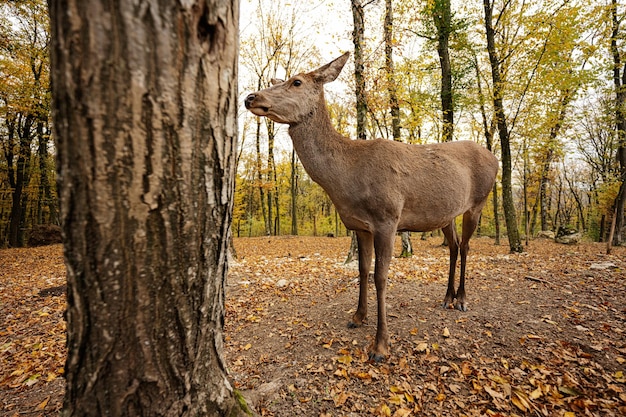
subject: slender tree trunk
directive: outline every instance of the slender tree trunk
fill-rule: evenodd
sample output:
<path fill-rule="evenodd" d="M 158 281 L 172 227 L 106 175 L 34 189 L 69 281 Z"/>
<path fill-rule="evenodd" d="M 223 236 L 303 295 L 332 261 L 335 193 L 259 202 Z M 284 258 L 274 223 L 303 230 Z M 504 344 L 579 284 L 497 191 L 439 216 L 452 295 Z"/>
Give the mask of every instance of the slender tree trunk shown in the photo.
<path fill-rule="evenodd" d="M 261 207 L 263 219 L 265 230 L 265 235 L 270 235 L 270 228 L 269 226 L 270 222 L 267 210 L 265 199 L 265 190 L 264 186 L 265 184 L 262 165 L 261 156 L 260 138 L 261 136 L 260 130 L 261 128 L 261 119 L 257 117 L 256 142 L 256 157 L 257 179 L 259 194 L 259 200 Z"/>
<path fill-rule="evenodd" d="M 299 178 L 297 166 L 297 156 L 296 152 L 292 148 L 291 163 L 291 227 L 291 235 L 298 235 L 297 207 L 298 178 Z"/>
<path fill-rule="evenodd" d="M 553 155 L 553 150 L 548 146 L 542 165 L 540 177 L 539 195 L 540 223 L 542 232 L 548 230 L 548 221 L 549 211 L 547 206 L 548 204 L 548 197 L 549 177 L 550 167 L 552 163 Z"/>
<path fill-rule="evenodd" d="M 37 224 L 57 224 L 58 220 L 56 219 L 57 215 L 56 203 L 53 199 L 52 194 L 52 187 L 50 179 L 48 162 L 49 156 L 49 135 L 45 128 L 43 120 L 38 120 L 36 129 L 38 141 L 38 151 L 40 178 L 40 183 L 38 195 L 37 210 Z"/>
<path fill-rule="evenodd" d="M 544 231 L 548 230 L 549 213 L 548 206 L 549 195 L 548 190 L 550 180 L 549 176 L 554 157 L 554 152 L 557 145 L 557 139 L 564 122 L 569 104 L 571 102 L 572 94 L 569 90 L 561 91 L 561 95 L 559 102 L 558 115 L 550 129 L 546 146 L 545 154 L 545 158 L 543 162 L 540 178 L 540 187 L 539 191 L 540 205 L 541 230 Z"/>
<path fill-rule="evenodd" d="M 394 70 L 393 53 L 393 13 L 392 0 L 386 0 L 386 11 L 384 25 L 384 29 L 386 68 L 388 87 L 393 139 L 397 141 L 401 141 L 400 112 L 399 103 L 397 95 L 397 90 Z"/>
<path fill-rule="evenodd" d="M 615 232 L 613 238 L 613 245 L 620 245 L 622 242 L 622 229 L 624 226 L 624 211 L 626 203 L 626 93 L 626 64 L 622 64 L 621 53 L 618 46 L 618 43 L 621 36 L 620 31 L 620 21 L 617 10 L 618 4 L 617 0 L 612 0 L 612 23 L 611 50 L 614 62 L 613 71 L 613 77 L 615 92 L 616 126 L 618 142 L 616 155 L 619 168 L 620 187 L 614 203 L 615 211 Z"/>
<path fill-rule="evenodd" d="M 9 247 L 20 247 L 24 246 L 24 240 L 23 231 L 25 215 L 24 210 L 24 199 L 28 197 L 24 193 L 25 188 L 27 187 L 30 179 L 31 146 L 32 138 L 32 128 L 34 120 L 34 116 L 30 114 L 23 117 L 18 117 L 15 127 L 15 133 L 17 133 L 19 146 L 15 170 L 10 172 L 10 183 L 13 189 L 8 238 Z M 11 165 L 14 158 L 11 158 Z"/>
<path fill-rule="evenodd" d="M 268 133 L 268 142 L 267 177 L 269 185 L 267 192 L 268 222 L 268 235 L 277 235 L 278 233 L 279 219 L 278 190 L 274 151 L 275 135 L 275 126 L 274 122 L 268 119 L 265 119 Z"/>
<path fill-rule="evenodd" d="M 392 123 L 392 128 L 393 140 L 397 141 L 401 141 L 400 119 L 400 112 L 394 71 L 393 50 L 393 13 L 392 0 L 386 0 L 386 10 L 384 24 L 384 29 L 386 68 L 389 97 L 390 112 Z M 413 250 L 409 231 L 401 232 L 401 240 L 402 244 L 401 257 L 409 257 L 413 255 Z"/>
<path fill-rule="evenodd" d="M 477 84 L 479 96 L 479 103 L 483 127 L 487 149 L 494 154 L 494 148 L 493 150 L 495 124 L 493 119 L 490 125 L 488 122 L 487 113 L 485 107 L 484 97 L 482 89 L 481 75 L 477 60 L 474 57 L 474 66 L 476 73 Z M 492 199 L 494 223 L 495 235 L 495 245 L 500 245 L 500 230 L 498 194 L 497 180 L 494 184 L 492 194 Z"/>
<path fill-rule="evenodd" d="M 88 0 L 49 0 L 53 42 L 51 49 L 55 136 L 58 154 L 59 187 L 68 279 L 66 390 L 63 416 L 230 416 L 242 414 L 227 376 L 223 355 L 224 291 L 234 183 L 237 127 L 238 2 L 229 0 L 173 2 L 146 1 L 141 3 Z"/>
<path fill-rule="evenodd" d="M 364 24 L 365 26 L 363 0 L 351 0 L 354 27 L 353 32 L 354 54 L 355 76 L 356 107 L 357 115 L 357 139 L 366 140 L 366 129 L 367 105 L 364 74 L 364 60 L 363 49 L 365 45 L 364 34 Z"/>
<path fill-rule="evenodd" d="M 357 123 L 357 139 L 362 140 L 367 140 L 366 130 L 367 128 L 367 111 L 368 109 L 366 97 L 364 73 L 364 62 L 363 49 L 365 45 L 364 32 L 365 21 L 363 0 L 351 0 L 351 6 L 354 26 L 352 34 L 354 47 L 355 83 Z M 349 251 L 345 262 L 347 263 L 358 258 L 358 247 L 356 238 L 356 234 L 352 231 L 351 243 Z"/>
<path fill-rule="evenodd" d="M 453 140 L 454 126 L 454 108 L 452 86 L 452 76 L 451 63 L 449 53 L 449 38 L 451 31 L 451 7 L 450 0 L 438 0 L 433 3 L 432 15 L 434 24 L 437 29 L 437 50 L 440 62 L 441 76 L 441 88 L 440 95 L 442 107 L 443 124 L 442 135 L 442 141 L 447 142 Z"/>
<path fill-rule="evenodd" d="M 484 0 L 485 20 L 486 30 L 487 46 L 492 73 L 494 94 L 493 98 L 495 114 L 501 146 L 502 182 L 503 206 L 507 230 L 508 239 L 511 252 L 522 252 L 523 250 L 518 229 L 516 212 L 513 198 L 512 179 L 512 163 L 510 147 L 509 133 L 503 105 L 502 92 L 502 82 L 500 72 L 500 62 L 496 51 L 495 42 L 495 34 L 492 24 L 492 15 L 493 9 L 490 0 Z"/>

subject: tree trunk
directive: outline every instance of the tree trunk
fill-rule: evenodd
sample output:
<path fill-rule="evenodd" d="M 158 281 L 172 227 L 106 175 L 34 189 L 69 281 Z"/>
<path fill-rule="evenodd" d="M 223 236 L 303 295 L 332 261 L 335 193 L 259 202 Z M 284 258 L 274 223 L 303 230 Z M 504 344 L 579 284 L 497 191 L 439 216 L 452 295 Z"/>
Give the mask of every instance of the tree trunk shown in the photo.
<path fill-rule="evenodd" d="M 353 33 L 354 53 L 355 77 L 356 107 L 357 115 L 357 139 L 366 140 L 366 129 L 367 105 L 364 74 L 364 65 L 363 48 L 365 44 L 364 37 L 364 7 L 361 0 L 351 0 L 351 4 L 353 17 L 354 27 Z"/>
<path fill-rule="evenodd" d="M 393 140 L 397 141 L 401 141 L 400 121 L 400 112 L 394 71 L 393 52 L 393 13 L 392 0 L 386 0 L 386 9 L 384 25 L 385 53 L 386 61 L 386 68 L 389 97 L 390 112 L 392 123 L 392 128 Z M 406 231 L 401 233 L 402 250 L 401 257 L 409 257 L 413 255 L 413 250 L 409 232 Z"/>
<path fill-rule="evenodd" d="M 442 141 L 447 142 L 453 140 L 454 126 L 454 109 L 452 89 L 452 76 L 451 63 L 449 53 L 449 38 L 451 31 L 451 7 L 450 0 L 440 0 L 433 3 L 432 15 L 433 21 L 437 30 L 437 49 L 440 62 L 441 74 L 441 88 L 440 95 L 442 106 L 443 125 L 442 134 Z"/>
<path fill-rule="evenodd" d="M 354 48 L 355 82 L 356 106 L 357 124 L 356 128 L 358 140 L 367 140 L 366 132 L 367 102 L 366 97 L 364 73 L 364 66 L 363 47 L 365 46 L 364 31 L 365 21 L 363 0 L 351 0 L 351 5 L 354 27 L 352 31 Z M 351 238 L 351 245 L 345 262 L 347 263 L 354 259 L 358 259 L 358 247 L 356 238 L 356 234 L 352 231 Z"/>
<path fill-rule="evenodd" d="M 49 0 L 53 40 L 51 50 L 55 137 L 57 141 L 59 184 L 68 283 L 66 389 L 64 416 L 227 416 L 243 414 L 229 382 L 223 357 L 224 291 L 233 193 L 237 127 L 238 2 L 229 0 L 174 2 L 110 2 L 103 0 Z"/>
<path fill-rule="evenodd" d="M 261 135 L 260 131 L 261 123 L 261 119 L 257 117 L 256 142 L 256 157 L 257 179 L 259 194 L 259 200 L 262 212 L 263 219 L 265 230 L 265 235 L 270 235 L 270 222 L 269 217 L 267 211 L 267 206 L 265 202 L 265 196 L 264 185 L 265 185 L 262 166 L 261 158 L 260 139 Z"/>
<path fill-rule="evenodd" d="M 387 79 L 388 83 L 389 100 L 393 139 L 397 141 L 401 141 L 400 115 L 400 111 L 395 78 L 393 56 L 393 13 L 392 0 L 386 0 L 386 9 L 384 27 L 385 50 Z"/>
<path fill-rule="evenodd" d="M 490 123 L 488 122 L 483 93 L 482 88 L 481 76 L 480 71 L 476 57 L 474 57 L 474 67 L 476 72 L 476 76 L 479 98 L 479 103 L 483 127 L 487 149 L 491 152 L 494 153 L 493 147 L 495 126 L 494 119 Z M 497 180 L 493 185 L 492 198 L 493 211 L 495 234 L 495 245 L 500 245 L 500 228 L 498 204 L 498 195 Z"/>
<path fill-rule="evenodd" d="M 49 150 L 49 142 L 50 138 L 49 131 L 44 120 L 38 120 L 36 129 L 38 140 L 38 150 L 40 177 L 40 183 L 38 197 L 37 220 L 37 224 L 58 224 L 57 206 L 57 202 L 53 195 L 53 190 L 50 178 L 50 167 L 48 161 L 50 157 Z"/>
<path fill-rule="evenodd" d="M 23 229 L 25 216 L 24 209 L 25 198 L 24 191 L 28 185 L 30 178 L 29 170 L 30 172 L 31 151 L 30 147 L 32 140 L 32 127 L 34 120 L 34 116 L 30 114 L 16 118 L 15 133 L 17 133 L 19 146 L 17 148 L 18 152 L 15 170 L 9 169 L 9 182 L 13 189 L 9 226 L 8 243 L 10 247 L 20 247 L 24 246 L 24 242 Z M 7 161 L 10 167 L 13 163 L 13 156 L 10 161 Z"/>
<path fill-rule="evenodd" d="M 541 230 L 544 231 L 548 230 L 548 220 L 549 212 L 547 207 L 548 201 L 549 174 L 553 156 L 553 149 L 548 148 L 542 165 L 540 177 L 539 194 L 539 205 Z"/>
<path fill-rule="evenodd" d="M 275 131 L 275 126 L 274 122 L 265 118 L 268 136 L 268 147 L 267 170 L 267 179 L 269 184 L 267 192 L 268 222 L 268 235 L 278 235 L 277 230 L 279 214 L 278 199 L 278 194 L 276 176 L 276 171 L 274 153 Z"/>
<path fill-rule="evenodd" d="M 297 207 L 297 190 L 298 178 L 299 178 L 297 170 L 297 155 L 294 149 L 292 149 L 291 164 L 291 229 L 291 235 L 298 235 Z"/>
<path fill-rule="evenodd" d="M 616 126 L 618 142 L 616 155 L 619 168 L 620 187 L 614 203 L 615 211 L 615 233 L 613 237 L 613 245 L 620 245 L 622 242 L 622 229 L 624 225 L 624 213 L 626 202 L 626 92 L 626 64 L 622 65 L 621 54 L 618 45 L 621 36 L 619 27 L 620 21 L 617 10 L 618 5 L 616 0 L 612 0 L 612 25 L 611 48 L 614 62 L 613 71 L 613 77 L 615 92 Z"/>
<path fill-rule="evenodd" d="M 502 94 L 502 82 L 500 74 L 500 62 L 496 52 L 495 41 L 495 34 L 492 25 L 492 14 L 493 10 L 490 0 L 484 0 L 485 19 L 487 46 L 492 73 L 493 85 L 493 98 L 495 114 L 497 124 L 501 147 L 502 179 L 502 195 L 505 218 L 510 249 L 511 252 L 522 252 L 523 250 L 518 229 L 515 207 L 513 198 L 512 181 L 512 165 L 508 127 L 505 115 Z"/>

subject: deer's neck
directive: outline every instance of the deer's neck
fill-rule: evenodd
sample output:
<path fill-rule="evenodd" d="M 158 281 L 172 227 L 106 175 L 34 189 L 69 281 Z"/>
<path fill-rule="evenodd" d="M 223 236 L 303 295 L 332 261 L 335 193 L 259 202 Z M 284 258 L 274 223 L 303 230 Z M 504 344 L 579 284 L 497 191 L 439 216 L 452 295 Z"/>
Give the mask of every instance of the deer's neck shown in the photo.
<path fill-rule="evenodd" d="M 332 126 L 329 115 L 323 103 L 304 121 L 297 124 L 290 125 L 289 132 L 295 149 L 305 169 L 311 178 L 325 189 L 327 184 L 336 183 L 340 173 L 345 171 L 345 163 L 346 147 L 350 145 L 350 140 L 339 134 Z"/>

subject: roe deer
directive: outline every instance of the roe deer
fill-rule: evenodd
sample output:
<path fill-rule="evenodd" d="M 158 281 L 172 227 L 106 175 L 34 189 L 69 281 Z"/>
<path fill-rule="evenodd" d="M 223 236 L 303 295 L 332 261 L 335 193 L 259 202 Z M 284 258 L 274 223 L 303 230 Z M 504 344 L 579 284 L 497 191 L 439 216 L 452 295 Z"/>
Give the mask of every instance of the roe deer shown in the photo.
<path fill-rule="evenodd" d="M 476 228 L 481 211 L 494 184 L 499 162 L 490 151 L 470 141 L 462 141 L 424 145 L 412 145 L 389 140 L 352 140 L 341 135 L 332 127 L 324 96 L 324 84 L 336 79 L 349 57 L 347 53 L 312 72 L 297 75 L 286 81 L 275 81 L 270 88 L 248 95 L 245 101 L 245 107 L 257 116 L 265 116 L 276 122 L 288 124 L 294 147 L 307 173 L 328 193 L 346 227 L 356 232 L 358 245 L 360 286 L 358 307 L 348 326 L 355 327 L 362 325 L 367 315 L 367 283 L 373 251 L 375 255 L 374 278 L 378 304 L 378 319 L 376 337 L 370 349 L 370 359 L 382 361 L 390 353 L 385 300 L 388 269 L 392 255 L 396 231 L 429 231 L 442 228 L 449 244 L 450 261 L 447 291 L 443 303 L 446 309 L 456 301 L 456 309 L 466 312 L 465 270 L 470 238 Z M 456 262 L 459 252 L 461 256 L 460 283 L 456 293 L 454 286 Z M 457 237 L 454 219 L 463 213 L 462 240 Z"/>

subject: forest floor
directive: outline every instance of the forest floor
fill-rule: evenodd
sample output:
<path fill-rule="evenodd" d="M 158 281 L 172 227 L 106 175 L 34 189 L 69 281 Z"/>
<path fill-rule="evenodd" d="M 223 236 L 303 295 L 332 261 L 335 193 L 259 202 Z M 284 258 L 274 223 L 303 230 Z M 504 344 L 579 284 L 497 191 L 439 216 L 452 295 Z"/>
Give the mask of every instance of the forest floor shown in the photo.
<path fill-rule="evenodd" d="M 369 324 L 357 329 L 346 328 L 359 299 L 356 264 L 344 265 L 350 238 L 277 237 L 235 239 L 238 260 L 230 268 L 226 299 L 225 355 L 232 381 L 263 416 L 545 416 L 626 416 L 626 248 L 614 248 L 612 256 L 605 255 L 605 245 L 590 243 L 567 246 L 544 240 L 533 240 L 523 254 L 509 254 L 507 245 L 495 246 L 491 238 L 474 238 L 468 262 L 468 312 L 441 309 L 448 267 L 448 252 L 437 237 L 423 241 L 413 236 L 414 257 L 392 259 L 387 296 L 391 354 L 383 364 L 370 363 L 366 350 L 376 331 L 375 290 L 370 283 Z M 62 405 L 65 350 L 65 272 L 60 244 L 41 248 L 0 250 L 0 416 L 57 416 Z"/>

